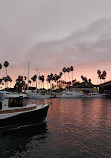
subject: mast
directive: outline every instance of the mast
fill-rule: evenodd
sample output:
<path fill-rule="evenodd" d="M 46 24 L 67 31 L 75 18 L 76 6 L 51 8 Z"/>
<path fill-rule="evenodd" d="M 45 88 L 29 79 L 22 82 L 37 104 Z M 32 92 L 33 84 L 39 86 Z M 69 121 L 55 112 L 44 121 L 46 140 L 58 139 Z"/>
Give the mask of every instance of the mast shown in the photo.
<path fill-rule="evenodd" d="M 36 94 L 37 92 L 37 66 L 36 68 Z"/>

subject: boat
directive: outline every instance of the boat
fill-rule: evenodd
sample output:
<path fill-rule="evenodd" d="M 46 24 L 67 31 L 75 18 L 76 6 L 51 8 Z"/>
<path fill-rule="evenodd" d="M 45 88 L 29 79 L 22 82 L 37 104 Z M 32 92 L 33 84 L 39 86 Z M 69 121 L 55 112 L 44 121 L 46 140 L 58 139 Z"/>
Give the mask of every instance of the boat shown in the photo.
<path fill-rule="evenodd" d="M 10 98 L 12 96 L 13 97 L 15 95 L 24 96 L 22 97 L 27 98 L 27 94 L 23 93 L 17 93 L 15 92 L 11 93 L 13 92 L 4 91 L 0 91 L 0 98 Z"/>
<path fill-rule="evenodd" d="M 26 90 L 25 94 L 26 92 L 26 97 L 32 99 L 46 99 L 51 98 L 51 95 L 49 94 L 43 94 L 37 93 L 37 91 Z"/>
<path fill-rule="evenodd" d="M 61 98 L 78 98 L 85 97 L 85 94 L 81 92 L 75 91 L 69 92 L 71 91 L 67 91 L 63 92 L 63 94 L 61 96 Z"/>
<path fill-rule="evenodd" d="M 36 70 L 36 90 L 35 91 L 29 90 L 29 85 L 28 87 L 29 81 L 29 72 L 30 62 L 28 62 L 28 77 L 27 90 L 25 91 L 26 97 L 26 98 L 33 99 L 46 99 L 51 98 L 51 95 L 47 94 L 44 94 L 38 93 L 37 88 L 37 67 Z"/>
<path fill-rule="evenodd" d="M 91 98 L 101 98 L 106 96 L 106 94 L 94 93 L 95 92 L 91 93 L 90 92 L 87 96 L 86 94 L 86 97 Z"/>
<path fill-rule="evenodd" d="M 0 99 L 7 96 L 11 94 L 10 92 L 3 90 L 1 91 L 0 92 Z"/>
<path fill-rule="evenodd" d="M 34 104 L 27 104 L 27 100 L 22 96 L 17 95 L 9 96 L 11 97 L 1 99 L 0 102 L 0 128 L 12 127 L 15 126 L 28 125 L 34 123 L 40 122 L 44 120 L 46 118 L 49 106 L 49 104 L 44 104 L 40 105 Z"/>

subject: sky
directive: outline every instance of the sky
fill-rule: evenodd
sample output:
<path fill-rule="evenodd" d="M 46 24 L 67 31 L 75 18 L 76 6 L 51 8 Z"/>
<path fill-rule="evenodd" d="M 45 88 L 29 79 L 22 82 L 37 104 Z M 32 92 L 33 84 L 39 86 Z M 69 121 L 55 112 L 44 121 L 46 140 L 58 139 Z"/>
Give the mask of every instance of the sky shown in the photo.
<path fill-rule="evenodd" d="M 107 80 L 110 80 L 111 74 L 111 0 L 18 0 L 0 0 L 0 63 L 3 64 L 6 59 L 9 63 L 8 73 L 14 81 L 20 73 L 22 75 L 27 75 L 27 65 L 30 60 L 30 77 L 35 73 L 36 66 L 40 74 L 46 75 L 51 73 L 59 73 L 63 67 L 68 67 L 72 65 L 74 68 L 74 76 L 77 80 L 81 81 L 81 75 L 85 76 L 92 79 L 92 83 L 97 84 L 97 70 L 99 69 L 102 71 L 106 70 L 107 74 Z M 4 66 L 1 70 L 1 78 L 5 73 L 5 69 Z"/>

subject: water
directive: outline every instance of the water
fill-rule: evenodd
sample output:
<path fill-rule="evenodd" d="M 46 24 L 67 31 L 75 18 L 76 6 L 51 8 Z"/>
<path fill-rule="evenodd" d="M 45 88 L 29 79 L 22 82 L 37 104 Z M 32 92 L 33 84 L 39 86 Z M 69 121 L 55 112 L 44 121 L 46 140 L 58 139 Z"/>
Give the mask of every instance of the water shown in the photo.
<path fill-rule="evenodd" d="M 17 128 L 8 130 L 0 134 L 0 158 L 73 158 L 77 157 L 82 158 L 95 158 L 102 157 L 107 158 L 111 157 L 111 100 L 109 99 L 100 98 L 72 99 L 63 99 L 56 98 L 47 101 L 52 102 L 49 109 L 46 121 L 42 122 L 41 124 Z M 30 101 L 34 103 L 34 100 Z"/>

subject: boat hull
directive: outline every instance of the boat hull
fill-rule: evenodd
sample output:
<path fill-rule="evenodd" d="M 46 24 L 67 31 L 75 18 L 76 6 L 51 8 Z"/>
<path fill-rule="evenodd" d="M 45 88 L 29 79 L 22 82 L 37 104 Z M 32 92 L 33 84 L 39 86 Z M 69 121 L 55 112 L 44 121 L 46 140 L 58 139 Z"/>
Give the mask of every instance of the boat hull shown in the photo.
<path fill-rule="evenodd" d="M 0 119 L 0 128 L 4 128 L 16 126 L 31 124 L 35 122 L 39 122 L 42 121 L 46 118 L 49 106 L 49 105 L 46 106 L 40 109 L 36 109 L 31 111 L 24 112 L 10 117 L 2 119 Z"/>

